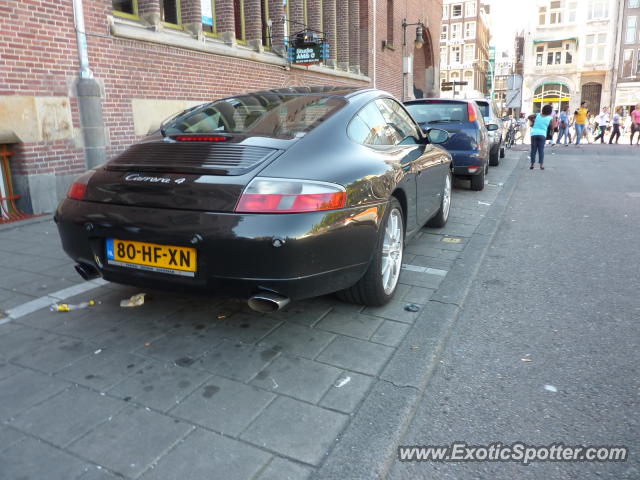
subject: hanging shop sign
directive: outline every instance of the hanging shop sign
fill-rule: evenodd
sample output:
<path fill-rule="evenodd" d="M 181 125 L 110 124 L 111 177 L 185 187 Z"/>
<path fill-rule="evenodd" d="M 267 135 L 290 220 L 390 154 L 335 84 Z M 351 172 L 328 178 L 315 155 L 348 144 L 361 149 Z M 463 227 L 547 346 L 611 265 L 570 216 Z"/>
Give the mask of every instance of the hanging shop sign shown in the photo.
<path fill-rule="evenodd" d="M 304 31 L 298 33 L 293 36 L 291 44 L 288 49 L 288 59 L 291 64 L 306 65 L 318 64 L 329 57 L 329 45 L 321 36 L 314 32 Z"/>

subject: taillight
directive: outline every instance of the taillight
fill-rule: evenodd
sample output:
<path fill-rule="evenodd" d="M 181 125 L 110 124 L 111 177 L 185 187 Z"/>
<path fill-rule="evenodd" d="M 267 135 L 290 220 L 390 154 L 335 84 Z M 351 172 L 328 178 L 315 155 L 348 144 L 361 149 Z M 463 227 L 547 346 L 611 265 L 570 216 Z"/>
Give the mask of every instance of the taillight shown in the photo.
<path fill-rule="evenodd" d="M 343 187 L 334 184 L 304 180 L 271 178 L 263 178 L 257 177 L 250 182 L 243 193 L 235 209 L 236 212 L 249 213 L 294 213 L 318 211 L 339 209 L 344 207 L 346 203 L 346 192 Z"/>
<path fill-rule="evenodd" d="M 88 183 L 91 177 L 95 172 L 94 170 L 89 170 L 76 179 L 69 189 L 67 196 L 68 198 L 76 200 L 84 200 L 87 188 Z"/>
<path fill-rule="evenodd" d="M 468 109 L 468 118 L 469 122 L 475 122 L 477 117 L 476 118 L 476 113 L 475 109 L 471 103 L 467 103 Z"/>
<path fill-rule="evenodd" d="M 228 141 L 229 137 L 217 135 L 178 135 L 173 138 L 178 141 L 195 142 L 219 142 Z"/>

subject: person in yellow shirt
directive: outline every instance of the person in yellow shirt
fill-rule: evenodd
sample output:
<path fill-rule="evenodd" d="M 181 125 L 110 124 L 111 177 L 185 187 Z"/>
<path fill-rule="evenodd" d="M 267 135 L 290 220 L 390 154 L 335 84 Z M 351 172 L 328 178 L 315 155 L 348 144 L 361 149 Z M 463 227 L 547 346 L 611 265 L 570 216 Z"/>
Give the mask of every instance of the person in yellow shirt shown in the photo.
<path fill-rule="evenodd" d="M 587 123 L 588 109 L 588 103 L 586 102 L 582 102 L 580 107 L 575 115 L 575 120 L 574 124 L 576 132 L 576 145 L 580 144 L 584 129 Z"/>

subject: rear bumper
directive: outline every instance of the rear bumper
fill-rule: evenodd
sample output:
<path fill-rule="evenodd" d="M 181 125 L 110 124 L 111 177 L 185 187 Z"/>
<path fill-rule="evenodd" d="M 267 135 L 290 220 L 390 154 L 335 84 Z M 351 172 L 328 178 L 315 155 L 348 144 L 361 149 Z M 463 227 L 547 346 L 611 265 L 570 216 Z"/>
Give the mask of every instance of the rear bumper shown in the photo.
<path fill-rule="evenodd" d="M 487 160 L 486 154 L 481 151 L 450 151 L 453 161 L 453 174 L 463 176 L 476 175 L 482 173 L 482 167 L 485 167 Z M 474 173 L 468 170 L 469 167 L 481 167 Z"/>
<path fill-rule="evenodd" d="M 376 245 L 380 224 L 387 202 L 337 211 L 273 215 L 202 212 L 148 208 L 103 204 L 65 199 L 59 206 L 55 217 L 65 252 L 77 262 L 97 267 L 105 280 L 144 287 L 200 292 L 211 294 L 247 296 L 261 290 L 269 290 L 294 299 L 298 299 L 321 295 L 349 287 L 359 280 L 366 270 Z M 105 241 L 107 237 L 197 248 L 197 270 L 194 278 L 111 265 L 107 262 Z M 276 238 L 285 241 L 280 247 L 273 246 Z M 199 240 L 194 245 L 191 240 L 197 236 Z"/>

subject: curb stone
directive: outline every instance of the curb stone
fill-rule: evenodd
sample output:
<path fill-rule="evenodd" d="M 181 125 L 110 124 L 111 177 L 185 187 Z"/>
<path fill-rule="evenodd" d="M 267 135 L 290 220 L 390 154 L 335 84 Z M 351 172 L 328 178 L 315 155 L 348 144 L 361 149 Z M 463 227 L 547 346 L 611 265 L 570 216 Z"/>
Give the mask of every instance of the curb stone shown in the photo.
<path fill-rule="evenodd" d="M 473 281 L 498 228 L 505 210 L 521 175 L 526 158 L 526 152 L 521 154 L 491 209 L 482 221 L 465 249 L 457 259 L 445 278 L 429 301 L 371 389 L 361 406 L 334 446 L 321 466 L 311 478 L 315 479 L 362 479 L 385 478 L 396 455 L 396 449 L 411 421 L 450 336 Z"/>

